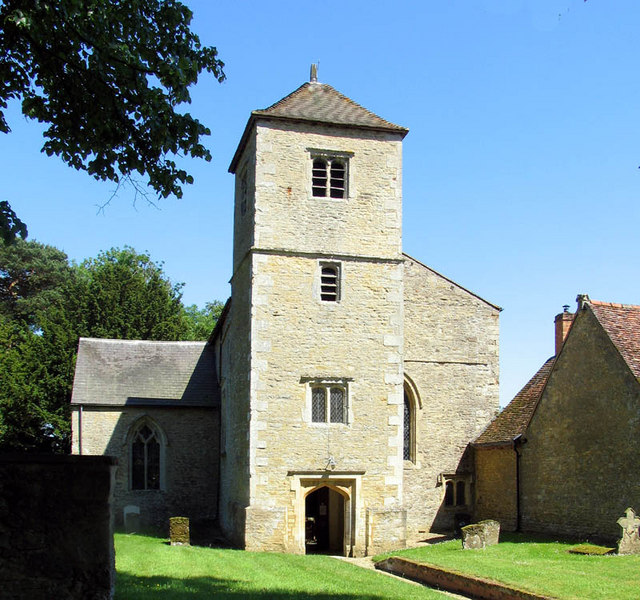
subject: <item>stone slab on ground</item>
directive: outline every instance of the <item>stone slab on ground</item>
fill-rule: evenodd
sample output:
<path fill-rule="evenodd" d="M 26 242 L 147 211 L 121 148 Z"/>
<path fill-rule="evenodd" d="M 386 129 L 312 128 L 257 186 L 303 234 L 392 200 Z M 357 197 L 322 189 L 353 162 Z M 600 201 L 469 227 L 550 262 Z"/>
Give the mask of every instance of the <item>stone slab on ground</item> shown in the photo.
<path fill-rule="evenodd" d="M 553 598 L 514 588 L 502 583 L 455 572 L 433 565 L 422 563 L 399 557 L 391 557 L 374 564 L 377 569 L 398 575 L 438 589 L 456 593 L 479 600 L 554 600 Z"/>

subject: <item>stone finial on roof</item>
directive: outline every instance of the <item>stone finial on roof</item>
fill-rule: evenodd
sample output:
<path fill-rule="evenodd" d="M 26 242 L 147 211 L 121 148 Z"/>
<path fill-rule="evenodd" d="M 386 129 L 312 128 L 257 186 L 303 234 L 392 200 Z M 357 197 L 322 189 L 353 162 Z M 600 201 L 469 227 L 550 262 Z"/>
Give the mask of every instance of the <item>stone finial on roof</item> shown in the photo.
<path fill-rule="evenodd" d="M 589 295 L 585 294 L 579 294 L 576 299 L 576 301 L 578 304 L 578 310 L 581 310 L 586 303 L 587 305 L 590 301 Z"/>
<path fill-rule="evenodd" d="M 310 82 L 313 83 L 317 83 L 318 78 L 317 80 L 318 67 L 317 63 L 312 63 L 310 69 Z"/>

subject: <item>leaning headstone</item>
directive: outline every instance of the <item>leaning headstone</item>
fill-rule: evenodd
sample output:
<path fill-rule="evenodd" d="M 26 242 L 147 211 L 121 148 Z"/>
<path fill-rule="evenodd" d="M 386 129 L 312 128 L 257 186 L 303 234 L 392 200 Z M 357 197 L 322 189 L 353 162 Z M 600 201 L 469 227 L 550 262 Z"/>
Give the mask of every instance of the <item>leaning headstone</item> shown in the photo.
<path fill-rule="evenodd" d="M 170 517 L 170 543 L 172 546 L 177 545 L 190 545 L 189 518 L 187 517 Z"/>
<path fill-rule="evenodd" d="M 482 549 L 488 546 L 499 544 L 500 523 L 494 520 L 486 520 L 478 523 L 465 526 L 461 528 L 463 549 Z"/>
<path fill-rule="evenodd" d="M 622 527 L 622 534 L 621 538 L 618 542 L 618 554 L 640 554 L 640 518 L 636 516 L 635 511 L 630 507 L 626 509 L 626 516 L 620 518 L 616 521 Z"/>

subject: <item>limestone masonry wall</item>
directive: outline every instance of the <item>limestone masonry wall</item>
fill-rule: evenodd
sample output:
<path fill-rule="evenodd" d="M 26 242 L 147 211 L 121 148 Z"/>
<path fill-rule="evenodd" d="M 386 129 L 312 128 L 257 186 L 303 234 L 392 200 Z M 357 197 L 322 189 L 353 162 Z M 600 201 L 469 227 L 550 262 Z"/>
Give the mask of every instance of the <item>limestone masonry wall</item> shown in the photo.
<path fill-rule="evenodd" d="M 49 600 L 53 598 L 63 598 L 67 600 L 107 600 L 113 597 L 114 579 L 114 557 L 111 507 L 115 461 L 110 457 L 49 456 L 10 455 L 0 457 L 0 596 L 5 600 Z"/>
<path fill-rule="evenodd" d="M 516 455 L 511 445 L 498 447 L 478 448 L 474 449 L 475 465 L 475 502 L 474 521 L 492 519 L 500 521 L 502 531 L 515 531 L 517 524 Z"/>
<path fill-rule="evenodd" d="M 399 134 L 371 132 L 342 128 L 290 123 L 262 123 L 257 126 L 257 164 L 256 168 L 255 233 L 254 245 L 259 248 L 284 249 L 322 254 L 343 254 L 399 259 L 401 251 L 401 221 L 402 170 L 401 142 Z M 311 190 L 312 155 L 314 150 L 343 152 L 348 155 L 348 198 L 342 199 L 313 197 Z"/>
<path fill-rule="evenodd" d="M 232 279 L 232 300 L 228 329 L 224 334 L 222 354 L 222 378 L 221 382 L 222 402 L 222 444 L 220 494 L 220 523 L 223 531 L 235 545 L 243 546 L 245 538 L 245 510 L 249 503 L 250 468 L 249 461 L 250 392 L 251 314 L 251 282 L 253 274 L 251 257 L 249 254 L 239 265 Z"/>
<path fill-rule="evenodd" d="M 140 508 L 140 527 L 168 535 L 168 519 L 172 516 L 184 516 L 201 521 L 216 518 L 219 441 L 219 409 L 165 407 L 84 407 L 82 415 L 82 429 L 78 422 L 79 408 L 75 406 L 72 415 L 72 425 L 74 433 L 73 446 L 74 454 L 79 452 L 79 439 L 82 435 L 82 450 L 84 455 L 107 455 L 117 457 L 118 461 L 115 477 L 115 501 L 113 507 L 116 528 L 123 527 L 124 506 L 132 505 Z M 150 417 L 164 435 L 166 443 L 161 451 L 161 490 L 131 490 L 129 480 L 129 446 L 127 436 L 139 418 Z"/>
<path fill-rule="evenodd" d="M 499 369 L 499 310 L 413 259 L 407 258 L 404 268 L 404 303 L 405 333 L 404 372 L 414 384 L 419 396 L 416 400 L 416 462 L 404 461 L 404 505 L 408 512 L 407 521 L 408 535 L 415 536 L 421 531 L 452 529 L 457 513 L 470 514 L 472 507 L 472 465 L 466 454 L 467 444 L 476 437 L 495 415 L 499 405 L 498 385 Z M 444 487 L 441 475 L 458 473 L 467 474 L 464 505 L 443 507 Z"/>

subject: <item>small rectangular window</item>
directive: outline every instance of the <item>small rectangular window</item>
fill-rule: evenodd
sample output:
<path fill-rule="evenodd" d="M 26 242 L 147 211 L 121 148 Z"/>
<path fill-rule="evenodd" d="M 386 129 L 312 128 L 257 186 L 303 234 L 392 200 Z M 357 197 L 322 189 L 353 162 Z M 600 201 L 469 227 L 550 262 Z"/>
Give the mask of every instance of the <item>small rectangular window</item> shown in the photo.
<path fill-rule="evenodd" d="M 314 423 L 341 423 L 346 424 L 348 419 L 347 398 L 347 389 L 345 385 L 340 384 L 336 384 L 335 381 L 331 383 L 317 382 L 311 384 L 311 421 Z"/>
<path fill-rule="evenodd" d="M 342 388 L 332 387 L 330 391 L 330 422 L 335 423 L 342 423 L 345 421 L 344 416 L 344 391 Z"/>
<path fill-rule="evenodd" d="M 324 387 L 314 387 L 312 390 L 312 422 L 326 422 L 326 391 Z"/>
<path fill-rule="evenodd" d="M 321 267 L 320 296 L 322 301 L 331 302 L 337 302 L 340 297 L 340 270 L 338 265 L 322 265 Z"/>

